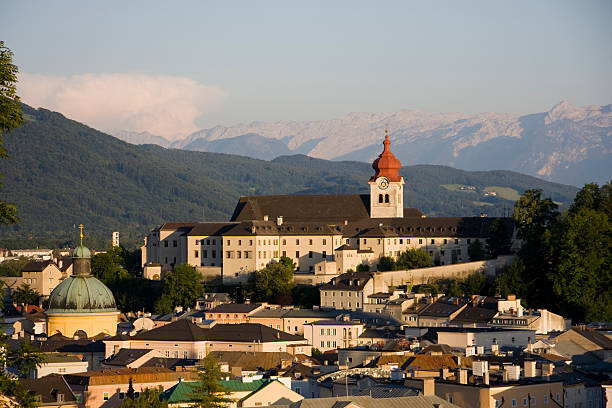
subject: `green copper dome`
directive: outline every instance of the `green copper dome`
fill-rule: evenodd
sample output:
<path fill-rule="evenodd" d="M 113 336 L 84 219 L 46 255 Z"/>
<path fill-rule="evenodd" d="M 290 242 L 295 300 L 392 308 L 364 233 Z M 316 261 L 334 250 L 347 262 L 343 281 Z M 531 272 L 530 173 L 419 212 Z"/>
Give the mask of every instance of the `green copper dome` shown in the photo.
<path fill-rule="evenodd" d="M 48 313 L 88 313 L 117 312 L 115 300 L 113 295 L 109 288 L 92 275 L 76 275 L 67 278 L 56 287 L 50 295 Z"/>
<path fill-rule="evenodd" d="M 91 253 L 89 249 L 81 244 L 81 245 L 77 247 L 73 250 L 73 254 L 72 257 L 75 258 L 91 258 Z"/>

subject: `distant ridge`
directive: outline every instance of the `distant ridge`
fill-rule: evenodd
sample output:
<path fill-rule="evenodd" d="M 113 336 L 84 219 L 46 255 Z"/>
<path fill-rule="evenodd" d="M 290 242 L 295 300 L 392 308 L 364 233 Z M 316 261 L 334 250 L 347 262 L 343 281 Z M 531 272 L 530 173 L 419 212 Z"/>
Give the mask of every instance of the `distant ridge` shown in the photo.
<path fill-rule="evenodd" d="M 113 231 L 120 231 L 123 238 L 141 239 L 149 229 L 167 221 L 224 221 L 229 219 L 240 196 L 286 194 L 348 194 L 367 193 L 367 181 L 372 173 L 371 165 L 363 162 L 334 162 L 301 155 L 281 156 L 272 161 L 263 161 L 235 155 L 167 149 L 154 145 L 133 145 L 66 118 L 58 113 L 24 106 L 27 124 L 5 135 L 4 141 L 10 157 L 0 161 L 0 172 L 4 185 L 0 193 L 0 200 L 17 204 L 21 222 L 16 226 L 0 226 L 0 244 L 9 239 L 40 237 L 64 238 L 71 235 L 75 225 L 86 224 L 88 229 L 106 237 Z M 493 216 L 510 212 L 515 195 L 529 188 L 541 188 L 557 202 L 566 203 L 571 201 L 577 189 L 509 171 L 473 172 L 463 171 L 444 166 L 421 165 L 404 167 L 400 172 L 406 181 L 404 206 L 417 208 L 429 216 L 478 215 L 483 212 Z M 378 154 L 381 148 L 380 143 L 373 147 L 373 154 Z M 487 194 L 493 185 L 497 195 Z M 402 154 L 395 155 L 403 161 Z"/>
<path fill-rule="evenodd" d="M 329 120 L 299 122 L 295 121 L 257 122 L 226 127 L 220 126 L 201 130 L 171 144 L 175 148 L 215 152 L 230 152 L 237 147 L 237 154 L 269 160 L 283 154 L 299 153 L 323 159 L 371 162 L 376 156 L 380 138 L 385 128 L 389 128 L 395 151 L 402 156 L 404 165 L 425 164 L 443 164 L 467 170 L 487 170 L 504 169 L 518 171 L 549 180 L 580 186 L 589 181 L 606 182 L 612 178 L 612 105 L 577 107 L 563 100 L 548 111 L 521 116 L 501 113 L 486 113 L 471 115 L 459 113 L 432 113 L 406 110 L 392 113 L 353 113 Z M 247 136 L 253 142 L 239 143 Z"/>

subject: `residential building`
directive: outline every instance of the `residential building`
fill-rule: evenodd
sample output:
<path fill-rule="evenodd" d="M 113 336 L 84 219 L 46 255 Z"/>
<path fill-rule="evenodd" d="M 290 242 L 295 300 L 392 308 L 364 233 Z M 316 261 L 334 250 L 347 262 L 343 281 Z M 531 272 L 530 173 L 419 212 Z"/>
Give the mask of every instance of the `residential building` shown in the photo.
<path fill-rule="evenodd" d="M 60 375 L 73 373 L 84 372 L 88 370 L 89 365 L 88 361 L 84 360 L 80 355 L 70 353 L 49 352 L 43 353 L 44 357 L 44 361 L 40 366 L 30 371 L 30 378 L 37 379 L 52 374 L 60 374 Z"/>
<path fill-rule="evenodd" d="M 258 324 L 245 323 L 241 324 L 217 324 L 213 322 L 205 327 L 201 327 L 186 319 L 180 319 L 175 322 L 146 331 L 142 331 L 132 336 L 120 335 L 103 339 L 106 346 L 106 359 L 117 353 L 122 349 L 154 349 L 160 351 L 162 355 L 169 358 L 201 359 L 212 351 L 286 352 L 293 346 L 305 347 L 307 343 L 306 339 Z M 300 354 L 306 350 L 299 350 Z"/>
<path fill-rule="evenodd" d="M 337 312 L 332 310 L 325 310 L 318 308 L 320 309 L 293 309 L 288 311 L 282 316 L 283 324 L 283 331 L 300 336 L 304 336 L 304 326 L 311 323 L 318 321 L 332 319 L 337 316 Z"/>
<path fill-rule="evenodd" d="M 369 272 L 355 272 L 353 273 L 344 273 L 334 278 L 327 284 L 322 285 L 319 289 L 321 307 L 334 308 L 332 309 L 361 310 L 364 308 L 364 303 L 369 296 L 374 293 L 374 283 L 373 274 Z"/>
<path fill-rule="evenodd" d="M 34 379 L 24 379 L 20 380 L 21 386 L 37 399 L 39 406 L 53 408 L 78 408 L 78 403 L 77 398 L 61 374 L 50 374 L 48 375 Z"/>
<path fill-rule="evenodd" d="M 336 320 L 323 320 L 314 322 L 304 325 L 304 336 L 313 347 L 317 348 L 322 352 L 339 348 L 344 348 L 353 347 L 357 345 L 359 341 L 359 336 L 362 334 L 364 327 L 363 323 L 356 321 L 351 321 L 347 317 Z"/>
<path fill-rule="evenodd" d="M 224 303 L 226 304 L 221 304 L 210 310 L 205 312 L 205 316 L 206 320 L 214 320 L 218 323 L 225 324 L 234 324 L 247 323 L 249 316 L 264 308 L 265 304 L 258 303 L 250 304 L 246 304 Z"/>
<path fill-rule="evenodd" d="M 13 291 L 23 285 L 27 285 L 38 292 L 46 299 L 53 290 L 63 279 L 67 277 L 53 260 L 44 260 L 32 261 L 23 266 L 20 277 L 1 277 L 0 279 L 9 291 Z"/>
<path fill-rule="evenodd" d="M 256 379 L 245 377 L 239 380 L 229 380 L 219 381 L 219 384 L 230 393 L 226 396 L 234 401 L 227 404 L 227 408 L 248 407 L 254 407 L 276 405 L 287 405 L 293 402 L 303 399 L 303 397 L 294 391 L 286 384 L 282 378 L 278 380 L 262 379 Z M 167 401 L 169 407 L 180 407 L 189 406 L 193 399 L 192 395 L 199 382 L 182 381 L 162 393 L 161 399 Z"/>
<path fill-rule="evenodd" d="M 64 378 L 77 398 L 80 408 L 113 408 L 120 407 L 124 400 L 131 381 L 136 396 L 146 388 L 156 388 L 160 386 L 165 389 L 173 386 L 179 381 L 197 378 L 197 372 L 173 371 L 167 368 L 157 367 L 142 367 L 136 368 L 106 369 L 65 375 Z"/>
<path fill-rule="evenodd" d="M 536 337 L 535 330 L 509 330 L 486 328 L 455 328 L 450 327 L 446 328 L 438 328 L 435 332 L 437 335 L 437 344 L 445 344 L 457 349 L 465 351 L 469 346 L 476 347 L 480 346 L 489 351 L 494 344 L 499 348 L 505 347 L 514 348 L 523 348 L 535 341 Z"/>

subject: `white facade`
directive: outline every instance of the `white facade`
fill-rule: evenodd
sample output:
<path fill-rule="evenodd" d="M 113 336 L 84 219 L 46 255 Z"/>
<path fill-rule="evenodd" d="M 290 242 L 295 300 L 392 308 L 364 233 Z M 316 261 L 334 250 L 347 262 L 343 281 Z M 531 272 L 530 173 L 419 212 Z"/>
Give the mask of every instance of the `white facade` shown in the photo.
<path fill-rule="evenodd" d="M 362 334 L 364 327 L 363 323 L 343 320 L 325 320 L 304 325 L 304 336 L 313 347 L 318 349 L 323 352 L 330 350 L 334 350 L 338 348 L 348 348 L 358 345 L 358 337 Z"/>

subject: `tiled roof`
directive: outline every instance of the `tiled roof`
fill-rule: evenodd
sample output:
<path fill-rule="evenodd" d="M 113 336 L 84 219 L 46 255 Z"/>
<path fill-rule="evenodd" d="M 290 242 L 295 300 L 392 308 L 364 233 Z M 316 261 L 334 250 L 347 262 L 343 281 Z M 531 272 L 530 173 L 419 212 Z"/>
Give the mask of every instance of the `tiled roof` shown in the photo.
<path fill-rule="evenodd" d="M 49 375 L 36 379 L 22 379 L 19 381 L 25 390 L 33 394 L 40 396 L 42 404 L 47 404 L 58 403 L 58 394 L 63 394 L 63 404 L 76 404 L 76 398 L 63 376 L 58 374 L 49 374 Z"/>
<path fill-rule="evenodd" d="M 42 271 L 51 264 L 55 265 L 53 264 L 52 260 L 47 260 L 45 261 L 32 261 L 23 266 L 22 271 L 23 272 L 40 272 Z"/>
<path fill-rule="evenodd" d="M 303 337 L 293 335 L 259 324 L 250 323 L 236 324 L 218 324 L 210 328 L 202 328 L 186 319 L 179 319 L 174 322 L 146 331 L 139 332 L 131 338 L 137 340 L 180 341 L 188 342 L 203 341 L 222 341 L 245 342 L 271 342 L 304 341 Z M 106 340 L 123 340 L 130 339 L 131 337 L 116 336 Z"/>
<path fill-rule="evenodd" d="M 420 312 L 419 315 L 421 317 L 448 317 L 462 308 L 465 307 L 465 304 L 457 304 L 447 303 L 442 301 L 438 301 L 431 304 Z"/>
<path fill-rule="evenodd" d="M 228 303 L 224 304 L 221 304 L 210 310 L 206 313 L 249 313 L 261 307 L 261 304 L 257 303 L 249 304 L 241 304 Z"/>
<path fill-rule="evenodd" d="M 328 283 L 321 286 L 319 290 L 342 290 L 359 291 L 363 289 L 369 280 L 373 278 L 373 274 L 369 272 L 353 272 L 351 273 L 344 273 L 334 278 Z"/>
<path fill-rule="evenodd" d="M 124 367 L 149 353 L 154 351 L 150 349 L 124 349 L 122 348 L 108 360 L 103 363 L 107 365 L 119 366 Z"/>
<path fill-rule="evenodd" d="M 160 399 L 167 401 L 170 404 L 176 404 L 194 401 L 192 395 L 196 387 L 200 385 L 200 382 L 196 381 L 181 381 L 172 387 L 166 390 L 160 395 Z M 256 391 L 269 383 L 270 379 L 263 379 L 261 380 L 254 380 L 250 382 L 244 382 L 239 380 L 219 381 L 218 383 L 228 391 Z"/>
<path fill-rule="evenodd" d="M 194 372 L 176 372 L 164 367 L 142 367 L 138 368 L 129 368 L 107 369 L 68 374 L 63 376 L 68 384 L 84 386 L 93 385 L 128 384 L 131 378 L 135 384 L 143 382 L 152 383 L 176 380 L 180 378 L 192 378 L 197 374 Z"/>
<path fill-rule="evenodd" d="M 288 309 L 278 308 L 269 309 L 271 308 L 265 308 L 260 310 L 259 310 L 250 315 L 249 318 L 280 318 L 286 315 L 289 311 Z"/>
<path fill-rule="evenodd" d="M 464 323 L 487 323 L 496 315 L 497 311 L 496 309 L 487 308 L 479 307 L 473 307 L 469 305 L 459 313 L 453 320 L 453 322 Z"/>
<path fill-rule="evenodd" d="M 231 367 L 240 367 L 244 370 L 250 371 L 253 370 L 267 370 L 279 368 L 281 367 L 283 361 L 293 362 L 294 358 L 291 354 L 284 352 L 253 352 L 231 351 L 214 351 L 210 353 L 218 362 L 227 363 Z"/>
<path fill-rule="evenodd" d="M 437 396 L 427 396 L 419 395 L 415 396 L 388 398 L 373 398 L 369 396 L 359 396 L 320 398 L 306 398 L 300 401 L 291 404 L 289 408 L 332 408 L 337 402 L 349 402 L 361 408 L 432 408 L 436 407 L 441 408 L 457 408 L 457 406 Z"/>
<path fill-rule="evenodd" d="M 438 370 L 444 368 L 454 369 L 459 368 L 451 355 L 439 355 L 419 354 L 409 359 L 404 363 L 403 368 L 411 367 L 415 367 L 421 370 Z"/>

